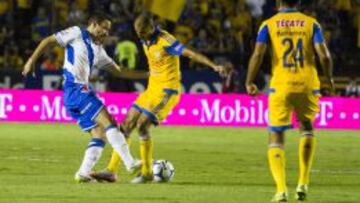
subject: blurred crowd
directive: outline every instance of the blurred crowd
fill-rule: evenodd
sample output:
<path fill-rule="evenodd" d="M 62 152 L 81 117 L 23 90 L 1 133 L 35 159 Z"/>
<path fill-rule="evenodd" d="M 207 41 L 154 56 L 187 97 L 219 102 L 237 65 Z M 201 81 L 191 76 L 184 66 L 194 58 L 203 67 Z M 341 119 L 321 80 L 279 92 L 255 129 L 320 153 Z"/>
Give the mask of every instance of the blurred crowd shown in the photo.
<path fill-rule="evenodd" d="M 103 11 L 113 17 L 113 29 L 111 35 L 106 43 L 106 48 L 109 54 L 119 63 L 131 69 L 146 69 L 146 61 L 133 29 L 132 24 L 136 16 L 143 11 L 142 0 L 14 0 L 0 0 L 0 69 L 21 70 L 26 59 L 32 52 L 41 39 L 57 31 L 73 25 L 79 25 L 86 26 L 88 14 L 98 10 Z M 276 13 L 276 0 L 188 0 L 179 21 L 175 23 L 160 18 L 156 19 L 160 26 L 172 33 L 185 45 L 201 51 L 219 63 L 226 64 L 234 68 L 232 75 L 225 81 L 224 91 L 235 92 L 243 92 L 244 88 L 240 81 L 244 81 L 247 63 L 253 48 L 258 27 L 262 21 Z M 334 74 L 344 76 L 360 75 L 360 60 L 357 59 L 360 53 L 360 0 L 303 0 L 301 9 L 304 13 L 316 17 L 323 27 L 325 37 L 333 55 L 335 64 Z M 63 50 L 59 47 L 55 47 L 48 51 L 39 63 L 40 68 L 46 70 L 56 70 L 61 66 L 64 55 Z M 258 80 L 260 84 L 266 85 L 266 76 L 270 71 L 270 58 L 267 57 Z M 182 60 L 183 68 L 198 69 L 204 68 L 190 61 Z"/>

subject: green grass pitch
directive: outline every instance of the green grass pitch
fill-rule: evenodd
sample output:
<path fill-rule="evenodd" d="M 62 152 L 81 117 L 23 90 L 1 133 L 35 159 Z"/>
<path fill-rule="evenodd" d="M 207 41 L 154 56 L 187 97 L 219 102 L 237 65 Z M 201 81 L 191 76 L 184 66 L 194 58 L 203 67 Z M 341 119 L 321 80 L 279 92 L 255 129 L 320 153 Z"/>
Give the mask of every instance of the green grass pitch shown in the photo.
<path fill-rule="evenodd" d="M 154 139 L 154 159 L 168 159 L 175 165 L 175 177 L 171 183 L 159 184 L 131 185 L 129 182 L 132 176 L 125 173 L 123 168 L 119 173 L 120 181 L 114 184 L 78 184 L 73 181 L 73 176 L 80 164 L 84 150 L 89 140 L 89 136 L 79 130 L 78 126 L 71 124 L 11 124 L 1 123 L 0 128 L 0 202 L 32 202 L 36 203 L 49 202 L 127 202 L 151 202 L 155 203 L 170 202 L 217 202 L 226 203 L 233 202 L 256 203 L 269 202 L 275 189 L 269 170 L 266 156 L 267 144 L 267 133 L 265 129 L 235 128 L 166 127 L 163 126 L 151 129 Z M 310 187 L 309 202 L 339 203 L 360 202 L 360 131 L 318 130 L 318 146 L 314 165 L 311 176 L 312 181 Z M 288 132 L 286 149 L 287 165 L 287 176 L 291 203 L 296 185 L 298 168 L 297 147 L 299 137 L 297 131 L 293 130 Z M 102 157 L 95 169 L 102 169 L 108 161 L 111 151 L 108 144 Z M 134 132 L 131 149 L 134 155 L 138 156 L 138 138 Z"/>

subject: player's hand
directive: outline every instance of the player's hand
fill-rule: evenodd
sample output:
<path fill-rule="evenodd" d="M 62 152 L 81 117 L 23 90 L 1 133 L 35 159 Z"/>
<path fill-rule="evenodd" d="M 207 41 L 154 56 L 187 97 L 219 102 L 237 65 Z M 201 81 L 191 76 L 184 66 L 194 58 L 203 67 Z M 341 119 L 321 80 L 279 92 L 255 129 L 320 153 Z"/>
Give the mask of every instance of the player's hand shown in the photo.
<path fill-rule="evenodd" d="M 29 58 L 26 63 L 22 72 L 22 75 L 25 76 L 26 76 L 33 70 L 34 64 L 33 60 L 30 58 Z"/>
<path fill-rule="evenodd" d="M 221 65 L 217 65 L 213 67 L 214 70 L 219 73 L 221 77 L 225 77 L 229 74 L 231 69 L 228 67 Z"/>
<path fill-rule="evenodd" d="M 246 84 L 246 89 L 248 94 L 253 96 L 257 94 L 258 94 L 258 91 L 259 93 L 257 86 L 253 83 L 249 83 L 251 84 Z"/>

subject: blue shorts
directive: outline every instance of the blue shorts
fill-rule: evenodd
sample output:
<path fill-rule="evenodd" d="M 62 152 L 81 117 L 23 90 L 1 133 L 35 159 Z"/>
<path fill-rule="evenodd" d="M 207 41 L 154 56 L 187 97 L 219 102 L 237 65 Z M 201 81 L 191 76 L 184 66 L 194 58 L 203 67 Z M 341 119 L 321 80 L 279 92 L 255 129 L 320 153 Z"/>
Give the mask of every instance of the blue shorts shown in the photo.
<path fill-rule="evenodd" d="M 64 103 L 67 111 L 72 118 L 76 119 L 78 123 L 83 131 L 89 131 L 97 126 L 97 124 L 94 120 L 104 106 L 95 93 L 89 86 L 77 84 L 70 85 L 64 85 Z"/>

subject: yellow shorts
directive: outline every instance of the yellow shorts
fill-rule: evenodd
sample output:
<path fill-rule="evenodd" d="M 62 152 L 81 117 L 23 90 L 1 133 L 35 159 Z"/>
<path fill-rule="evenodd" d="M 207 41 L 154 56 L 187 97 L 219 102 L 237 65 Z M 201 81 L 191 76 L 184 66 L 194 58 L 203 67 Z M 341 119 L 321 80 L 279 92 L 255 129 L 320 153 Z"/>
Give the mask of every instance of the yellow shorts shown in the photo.
<path fill-rule="evenodd" d="M 176 106 L 179 101 L 180 97 L 180 91 L 171 89 L 157 89 L 147 89 L 145 92 L 141 93 L 132 106 L 134 108 L 138 110 L 148 116 L 152 121 L 156 125 L 157 125 L 166 118 L 170 111 Z"/>
<path fill-rule="evenodd" d="M 293 127 L 291 121 L 292 117 L 292 113 L 295 112 L 297 120 L 300 122 L 303 121 L 309 121 L 313 122 L 316 116 L 319 111 L 319 107 L 318 103 L 320 96 L 319 92 L 315 90 L 311 93 L 283 93 L 271 92 L 268 99 L 269 107 L 269 132 L 282 132 Z"/>

